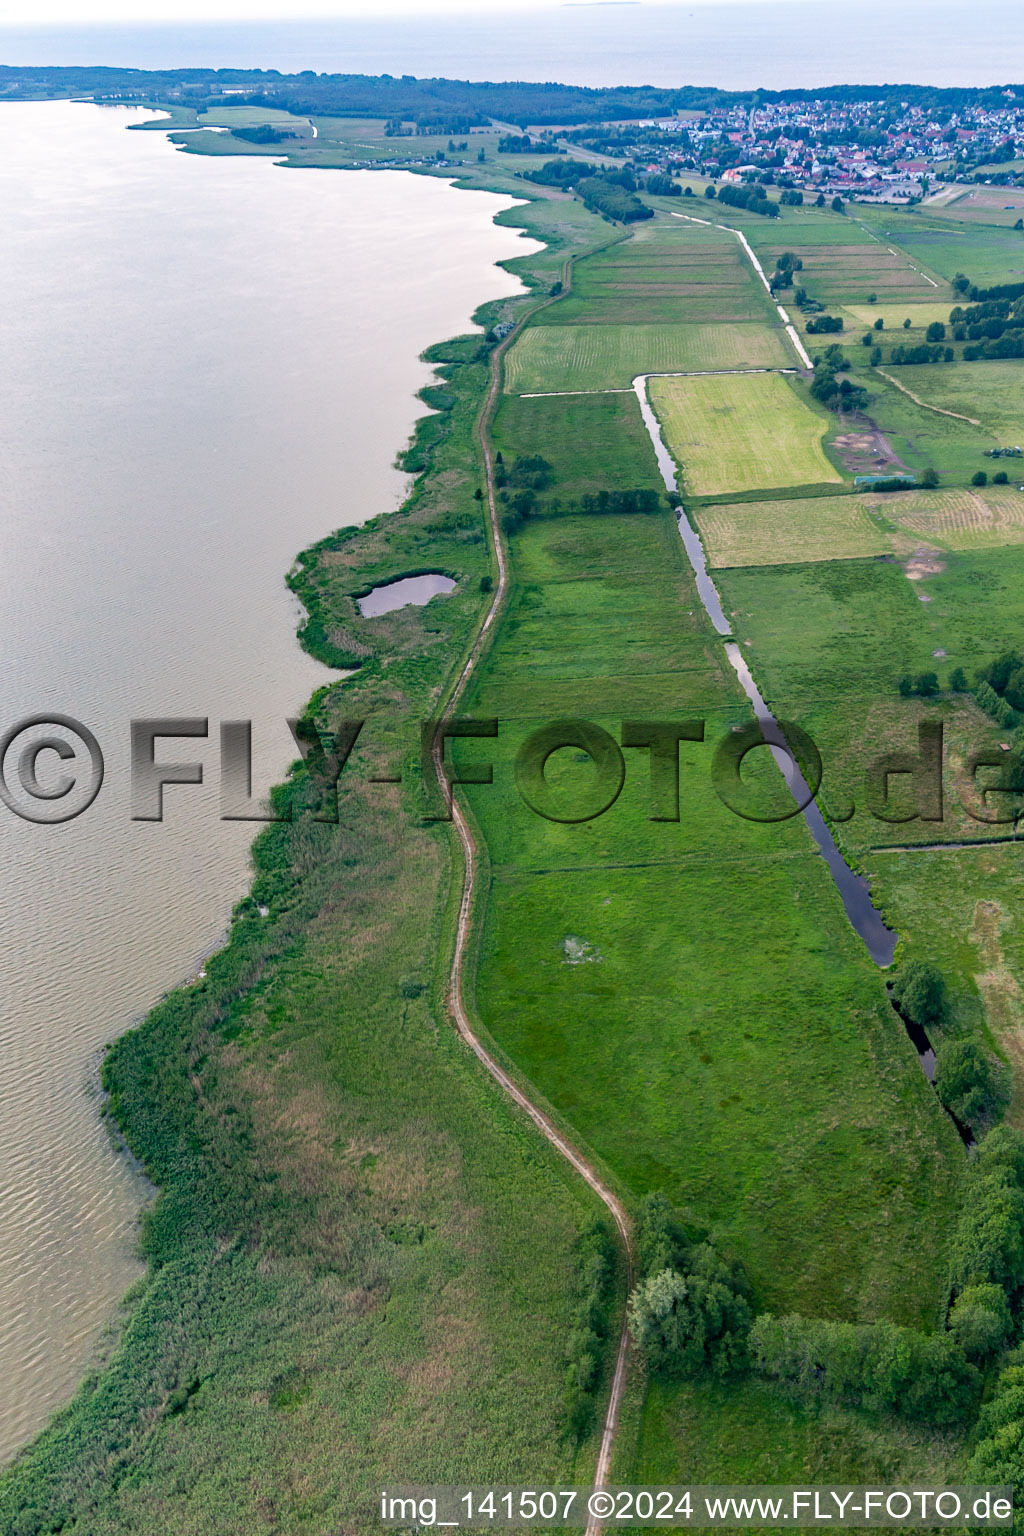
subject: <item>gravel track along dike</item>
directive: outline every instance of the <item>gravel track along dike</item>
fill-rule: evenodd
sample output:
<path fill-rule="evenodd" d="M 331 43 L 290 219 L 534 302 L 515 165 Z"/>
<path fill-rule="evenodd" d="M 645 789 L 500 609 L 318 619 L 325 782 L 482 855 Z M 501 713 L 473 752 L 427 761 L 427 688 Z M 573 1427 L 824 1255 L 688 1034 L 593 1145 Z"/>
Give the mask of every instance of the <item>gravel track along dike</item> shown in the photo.
<path fill-rule="evenodd" d="M 447 1004 L 458 1033 L 511 1100 L 525 1112 L 548 1142 L 566 1159 L 607 1208 L 621 1237 L 627 1259 L 627 1290 L 632 1287 L 634 1268 L 631 1222 L 624 1205 L 545 1112 L 535 1105 L 483 1044 L 473 1028 L 463 997 L 463 971 L 472 925 L 472 909 L 476 889 L 477 848 L 470 826 L 447 780 L 443 765 L 444 729 L 456 709 L 499 614 L 508 590 L 508 567 L 498 513 L 494 474 L 494 459 L 488 429 L 501 385 L 501 359 L 506 348 L 520 333 L 520 324 L 492 352 L 490 387 L 478 421 L 477 434 L 485 464 L 488 507 L 498 578 L 493 598 L 446 705 L 433 740 L 431 753 L 440 792 L 451 809 L 452 821 L 463 852 L 464 875 L 450 971 Z M 630 1337 L 624 1312 L 612 1381 L 595 1470 L 594 1488 L 607 1484 L 627 1373 Z M 531 311 L 528 318 L 571 291 L 572 268 L 577 257 L 569 256 L 564 266 L 562 294 L 548 299 Z M 585 1536 L 601 1536 L 600 1519 L 590 1518 Z"/>

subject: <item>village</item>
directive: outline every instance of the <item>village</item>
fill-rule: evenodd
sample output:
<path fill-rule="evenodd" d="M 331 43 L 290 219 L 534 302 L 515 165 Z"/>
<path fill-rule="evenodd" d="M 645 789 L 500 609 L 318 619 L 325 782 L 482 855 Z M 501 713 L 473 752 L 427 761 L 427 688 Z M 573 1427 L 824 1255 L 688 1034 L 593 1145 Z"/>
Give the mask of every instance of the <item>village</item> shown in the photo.
<path fill-rule="evenodd" d="M 812 100 L 732 107 L 605 127 L 602 131 L 584 127 L 565 137 L 586 150 L 630 156 L 650 172 L 694 172 L 734 185 L 755 180 L 781 187 L 857 198 L 861 201 L 914 202 L 940 183 L 957 181 L 1012 186 L 1024 183 L 1024 101 L 1008 88 L 1005 107 L 994 109 L 980 105 L 945 114 L 908 102 L 877 101 L 842 103 Z"/>

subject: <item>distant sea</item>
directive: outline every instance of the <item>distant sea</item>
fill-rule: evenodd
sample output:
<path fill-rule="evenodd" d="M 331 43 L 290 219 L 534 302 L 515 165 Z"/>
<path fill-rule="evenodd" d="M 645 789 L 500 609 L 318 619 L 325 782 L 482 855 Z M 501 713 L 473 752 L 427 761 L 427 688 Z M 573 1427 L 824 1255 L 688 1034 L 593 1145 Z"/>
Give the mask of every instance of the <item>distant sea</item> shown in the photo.
<path fill-rule="evenodd" d="M 967 6 L 960 0 L 780 0 L 726 0 L 670 4 L 572 4 L 521 14 L 491 9 L 484 0 L 479 15 L 353 20 L 26 29 L 0 27 L 0 64 L 98 64 L 155 68 L 195 66 L 275 68 L 284 71 L 409 74 L 479 80 L 557 81 L 593 86 L 623 84 L 703 84 L 735 89 L 800 87 L 836 83 L 921 83 L 949 86 L 1024 82 L 1024 31 L 1019 0 L 983 0 Z"/>

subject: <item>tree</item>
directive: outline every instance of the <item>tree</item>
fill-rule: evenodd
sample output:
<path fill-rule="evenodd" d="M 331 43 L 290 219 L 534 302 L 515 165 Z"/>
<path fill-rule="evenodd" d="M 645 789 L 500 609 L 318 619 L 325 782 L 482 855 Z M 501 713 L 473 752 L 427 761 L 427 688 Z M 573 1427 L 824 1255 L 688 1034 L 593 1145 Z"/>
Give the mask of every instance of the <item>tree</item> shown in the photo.
<path fill-rule="evenodd" d="M 818 208 L 824 208 L 826 204 L 825 196 L 823 192 L 820 192 L 815 200 L 814 206 Z"/>
<path fill-rule="evenodd" d="M 931 489 L 936 488 L 939 484 L 939 476 L 934 466 L 928 465 L 924 470 L 919 478 L 919 483 L 922 487 Z"/>
<path fill-rule="evenodd" d="M 893 1000 L 901 1013 L 922 1028 L 941 1023 L 946 1016 L 947 1006 L 945 983 L 940 971 L 930 962 L 910 959 L 899 971 L 892 983 Z"/>
<path fill-rule="evenodd" d="M 1024 1352 L 1018 1349 L 1008 1356 L 1007 1365 L 1000 1374 L 992 1397 L 982 1409 L 978 1422 L 978 1441 L 965 1475 L 972 1480 L 992 1486 L 1008 1484 L 1013 1488 L 1014 1507 L 1018 1509 L 1024 1505 Z"/>
<path fill-rule="evenodd" d="M 869 356 L 869 363 L 872 367 L 876 367 L 881 364 L 883 355 L 880 347 L 876 346 L 872 350 Z"/>
<path fill-rule="evenodd" d="M 486 162 L 486 154 L 485 147 L 481 146 L 476 158 L 478 163 L 482 163 Z"/>
<path fill-rule="evenodd" d="M 709 184 L 704 190 L 704 196 L 708 199 L 714 199 L 716 196 L 716 190 L 714 186 Z"/>
<path fill-rule="evenodd" d="M 1019 218 L 1013 226 L 1015 230 L 1024 230 L 1024 218 Z"/>
<path fill-rule="evenodd" d="M 688 184 L 684 186 L 682 195 L 685 197 L 691 198 L 695 195 L 691 185 Z"/>
<path fill-rule="evenodd" d="M 933 321 L 928 326 L 926 330 L 926 341 L 930 343 L 935 343 L 945 340 L 946 330 L 945 325 L 939 321 Z"/>
<path fill-rule="evenodd" d="M 741 1275 L 706 1244 L 694 1252 L 691 1269 L 685 1275 L 667 1268 L 649 1277 L 634 1289 L 628 1304 L 629 1327 L 635 1345 L 651 1371 L 671 1377 L 691 1377 L 709 1373 L 724 1377 L 742 1368 L 746 1362 L 746 1341 L 751 1319 Z"/>
<path fill-rule="evenodd" d="M 936 1051 L 934 1086 L 942 1104 L 964 1123 L 974 1124 L 991 1108 L 994 1096 L 991 1068 L 986 1054 L 978 1044 L 971 1040 L 941 1041 Z"/>
<path fill-rule="evenodd" d="M 971 484 L 976 487 L 984 487 L 988 482 L 988 478 L 987 473 L 983 470 L 978 470 L 972 477 Z"/>
<path fill-rule="evenodd" d="M 997 1284 L 1016 1291 L 1024 1281 L 1024 1194 L 1009 1168 L 980 1164 L 973 1169 L 952 1247 L 952 1279 L 959 1290 L 975 1284 Z"/>
<path fill-rule="evenodd" d="M 873 292 L 868 295 L 868 300 L 869 304 L 875 304 L 877 301 L 877 293 Z"/>
<path fill-rule="evenodd" d="M 966 692 L 968 688 L 968 680 L 965 672 L 962 667 L 958 666 L 951 671 L 949 682 L 949 687 L 952 692 Z"/>
<path fill-rule="evenodd" d="M 665 1194 L 659 1190 L 647 1195 L 641 1203 L 636 1225 L 636 1248 L 639 1273 L 646 1278 L 667 1268 L 679 1270 L 683 1268 L 688 1247 L 686 1234 Z"/>
<path fill-rule="evenodd" d="M 882 331 L 884 328 L 884 317 L 880 316 L 875 320 L 873 327 L 875 331 Z"/>
<path fill-rule="evenodd" d="M 969 279 L 962 273 L 957 273 L 954 277 L 951 284 L 953 291 L 959 295 L 966 294 L 971 285 Z"/>
<path fill-rule="evenodd" d="M 908 674 L 903 674 L 898 681 L 898 691 L 900 696 L 906 698 L 912 697 L 914 691 L 912 679 Z"/>
<path fill-rule="evenodd" d="M 912 322 L 909 317 L 904 319 L 903 324 L 903 328 L 908 331 L 911 328 Z"/>
<path fill-rule="evenodd" d="M 939 691 L 938 675 L 934 672 L 925 672 L 916 676 L 914 680 L 914 691 L 917 696 L 926 698 L 935 696 Z"/>
<path fill-rule="evenodd" d="M 842 214 L 846 211 L 842 199 L 838 196 L 834 196 L 830 205 L 833 212 L 838 214 Z"/>
<path fill-rule="evenodd" d="M 993 477 L 993 484 L 1004 485 L 1008 483 L 1008 475 L 1006 471 L 997 471 Z"/>

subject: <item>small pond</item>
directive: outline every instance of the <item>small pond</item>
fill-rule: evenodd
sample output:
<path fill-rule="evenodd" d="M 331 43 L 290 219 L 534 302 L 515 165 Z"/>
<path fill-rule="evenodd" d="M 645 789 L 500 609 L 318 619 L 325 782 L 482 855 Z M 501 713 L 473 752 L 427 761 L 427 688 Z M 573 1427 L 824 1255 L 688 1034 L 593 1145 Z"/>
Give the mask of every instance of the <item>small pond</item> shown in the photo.
<path fill-rule="evenodd" d="M 450 593 L 457 583 L 440 573 L 433 572 L 399 579 L 376 587 L 357 601 L 361 614 L 368 618 L 379 616 L 407 605 L 425 605 L 433 596 Z"/>

